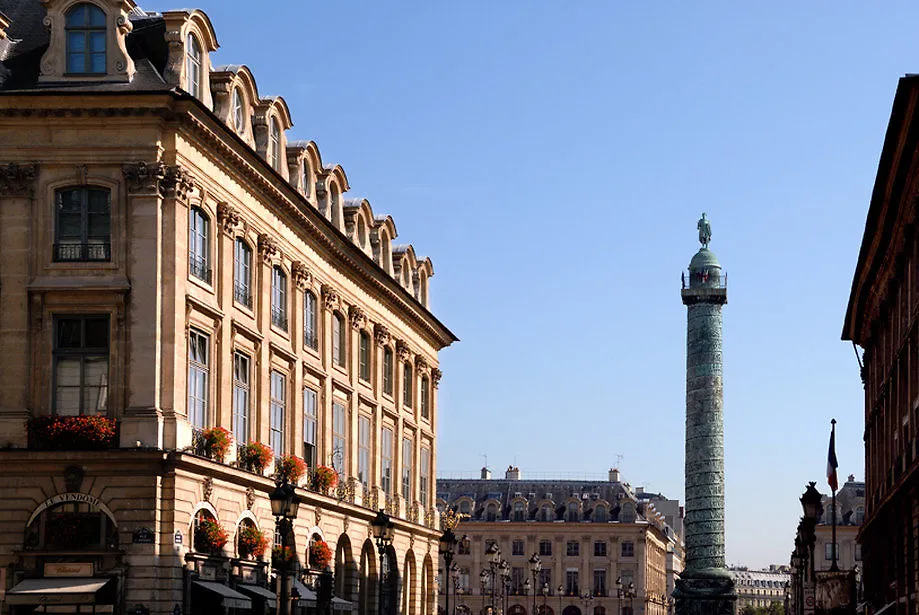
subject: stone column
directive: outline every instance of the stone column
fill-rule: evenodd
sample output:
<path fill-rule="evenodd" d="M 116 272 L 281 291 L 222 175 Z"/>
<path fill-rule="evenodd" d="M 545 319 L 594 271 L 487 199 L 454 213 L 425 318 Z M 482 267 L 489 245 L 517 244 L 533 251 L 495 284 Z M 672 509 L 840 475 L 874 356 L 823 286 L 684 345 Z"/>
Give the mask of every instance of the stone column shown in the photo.
<path fill-rule="evenodd" d="M 725 615 L 734 613 L 736 597 L 733 582 L 725 567 L 724 556 L 724 457 L 723 434 L 722 333 L 721 308 L 727 303 L 726 286 L 722 280 L 721 267 L 715 256 L 707 247 L 711 230 L 704 215 L 699 224 L 702 247 L 690 263 L 688 285 L 684 277 L 682 300 L 688 308 L 687 322 L 685 484 L 685 518 L 684 523 L 685 567 L 674 593 L 677 615 Z"/>
<path fill-rule="evenodd" d="M 257 440 L 266 444 L 270 444 L 270 385 L 271 355 L 270 351 L 271 327 L 271 310 L 273 258 L 279 256 L 279 249 L 276 240 L 265 232 L 258 236 L 258 263 L 256 267 L 255 284 L 253 291 L 253 308 L 255 312 L 257 325 L 263 336 L 263 341 L 259 347 L 256 359 L 256 368 L 253 373 L 252 385 L 258 389 L 255 396 L 256 406 L 257 431 L 254 435 Z"/>

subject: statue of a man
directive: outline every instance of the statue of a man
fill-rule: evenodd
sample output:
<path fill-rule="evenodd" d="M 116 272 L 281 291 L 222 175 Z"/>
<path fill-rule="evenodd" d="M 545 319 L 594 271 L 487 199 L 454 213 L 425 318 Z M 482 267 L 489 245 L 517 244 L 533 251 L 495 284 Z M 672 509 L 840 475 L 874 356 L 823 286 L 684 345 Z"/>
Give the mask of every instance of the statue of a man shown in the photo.
<path fill-rule="evenodd" d="M 711 227 L 705 213 L 703 211 L 701 219 L 697 222 L 697 228 L 699 232 L 699 240 L 703 247 L 707 248 L 711 238 Z"/>

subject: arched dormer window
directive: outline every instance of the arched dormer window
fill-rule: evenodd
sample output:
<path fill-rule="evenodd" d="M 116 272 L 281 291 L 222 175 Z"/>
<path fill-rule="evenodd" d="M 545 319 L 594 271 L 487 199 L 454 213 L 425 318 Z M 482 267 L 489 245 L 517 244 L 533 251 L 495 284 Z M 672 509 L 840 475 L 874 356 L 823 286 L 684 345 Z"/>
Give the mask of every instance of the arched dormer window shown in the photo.
<path fill-rule="evenodd" d="M 337 185 L 333 183 L 329 192 L 330 196 L 329 201 L 329 210 L 327 214 L 328 217 L 336 228 L 341 228 L 341 221 L 339 213 L 341 194 Z"/>
<path fill-rule="evenodd" d="M 189 274 L 210 284 L 212 276 L 209 254 L 209 218 L 200 207 L 192 207 L 189 211 Z"/>
<path fill-rule="evenodd" d="M 554 517 L 552 505 L 547 503 L 541 506 L 540 511 L 540 520 L 546 522 L 553 521 Z"/>
<path fill-rule="evenodd" d="M 56 213 L 54 256 L 54 261 L 111 261 L 111 242 L 110 233 L 111 223 L 110 190 L 103 188 L 87 186 L 57 190 L 55 197 Z"/>
<path fill-rule="evenodd" d="M 608 521 L 608 508 L 604 505 L 601 504 L 596 506 L 592 518 L 593 522 L 604 522 Z"/>
<path fill-rule="evenodd" d="M 243 95 L 241 90 L 238 86 L 233 89 L 232 102 L 232 116 L 236 132 L 241 136 L 243 135 L 245 127 L 245 107 Z"/>
<path fill-rule="evenodd" d="M 281 157 L 280 153 L 281 141 L 281 132 L 279 123 L 276 117 L 272 117 L 270 123 L 268 155 L 270 165 L 276 170 L 280 170 L 280 163 Z"/>
<path fill-rule="evenodd" d="M 358 243 L 362 250 L 367 251 L 369 242 L 368 239 L 368 235 L 366 223 L 364 221 L 363 217 L 358 217 L 357 232 L 357 239 Z"/>
<path fill-rule="evenodd" d="M 107 36 L 106 15 L 99 7 L 89 3 L 83 3 L 75 6 L 67 12 L 65 20 L 66 52 L 66 69 L 68 74 L 77 75 L 101 75 L 106 73 L 106 40 Z"/>
<path fill-rule="evenodd" d="M 484 520 L 493 522 L 497 520 L 498 505 L 491 501 L 486 507 L 484 516 Z"/>
<path fill-rule="evenodd" d="M 570 522 L 576 522 L 580 520 L 579 507 L 576 502 L 569 502 L 567 506 L 566 516 L 566 520 Z"/>
<path fill-rule="evenodd" d="M 523 501 L 518 500 L 513 503 L 512 520 L 516 522 L 521 522 L 526 520 L 526 507 Z"/>
<path fill-rule="evenodd" d="M 403 261 L 401 269 L 402 279 L 402 284 L 405 289 L 411 291 L 411 274 L 410 274 L 407 261 Z"/>
<path fill-rule="evenodd" d="M 197 39 L 193 34 L 189 33 L 186 40 L 186 70 L 187 88 L 189 93 L 196 98 L 200 98 L 202 93 L 201 81 L 202 77 L 202 54 L 201 47 Z"/>
<path fill-rule="evenodd" d="M 471 511 L 471 504 L 468 499 L 464 499 L 459 503 L 458 510 L 459 514 L 469 515 Z"/>

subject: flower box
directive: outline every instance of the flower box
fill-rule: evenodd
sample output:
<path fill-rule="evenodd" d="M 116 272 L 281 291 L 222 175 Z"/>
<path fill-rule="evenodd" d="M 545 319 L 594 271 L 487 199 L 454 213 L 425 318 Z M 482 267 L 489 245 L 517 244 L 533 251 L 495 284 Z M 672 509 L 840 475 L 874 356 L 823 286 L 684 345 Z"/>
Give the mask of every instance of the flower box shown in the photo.
<path fill-rule="evenodd" d="M 328 545 L 324 540 L 319 539 L 312 542 L 309 547 L 309 563 L 310 567 L 321 570 L 326 569 L 332 561 L 332 553 Z"/>
<path fill-rule="evenodd" d="M 222 427 L 214 427 L 204 430 L 200 433 L 199 446 L 199 453 L 214 460 L 222 463 L 233 441 L 233 438 L 229 431 Z"/>
<path fill-rule="evenodd" d="M 318 466 L 312 476 L 312 488 L 319 493 L 327 493 L 329 489 L 334 488 L 338 483 L 338 474 L 334 469 L 327 466 Z"/>
<path fill-rule="evenodd" d="M 239 449 L 239 465 L 243 468 L 261 474 L 272 460 L 274 456 L 273 452 L 271 448 L 259 442 L 251 441 Z"/>
<path fill-rule="evenodd" d="M 61 416 L 53 415 L 40 415 L 30 419 L 27 424 L 30 447 L 45 450 L 102 450 L 116 447 L 117 441 L 116 420 L 100 415 Z"/>
<path fill-rule="evenodd" d="M 268 547 L 268 539 L 259 529 L 250 525 L 241 528 L 238 539 L 238 544 L 239 556 L 244 559 L 252 559 L 257 560 L 261 559 Z"/>
<path fill-rule="evenodd" d="M 207 553 L 214 553 L 218 552 L 225 546 L 229 539 L 229 535 L 217 521 L 210 517 L 200 517 L 195 530 L 195 550 Z"/>
<path fill-rule="evenodd" d="M 277 460 L 275 474 L 277 479 L 286 482 L 297 485 L 300 480 L 306 474 L 307 466 L 304 460 L 297 456 L 288 454 L 282 456 Z"/>

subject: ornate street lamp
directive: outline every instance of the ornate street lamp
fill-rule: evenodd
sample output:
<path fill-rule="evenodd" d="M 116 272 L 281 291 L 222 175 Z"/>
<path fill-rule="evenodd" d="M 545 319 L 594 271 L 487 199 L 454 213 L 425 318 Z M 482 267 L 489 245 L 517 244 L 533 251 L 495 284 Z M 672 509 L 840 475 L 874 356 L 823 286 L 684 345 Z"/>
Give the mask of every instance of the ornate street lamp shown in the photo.
<path fill-rule="evenodd" d="M 371 529 L 379 552 L 380 566 L 379 585 L 378 589 L 379 611 L 379 615 L 386 615 L 386 606 L 384 603 L 384 585 L 386 581 L 383 576 L 384 564 L 388 555 L 388 549 L 392 544 L 395 532 L 394 523 L 381 508 L 372 522 L 371 520 Z"/>
<path fill-rule="evenodd" d="M 537 592 L 535 590 L 537 586 L 538 576 L 542 567 L 541 559 L 539 557 L 535 552 L 528 560 L 529 566 L 533 581 L 533 585 L 534 591 L 533 596 L 533 613 L 536 615 L 537 610 L 536 597 Z"/>
<path fill-rule="evenodd" d="M 820 516 L 822 511 L 821 501 L 822 497 L 815 487 L 816 482 L 809 482 L 808 486 L 800 499 L 805 517 L 812 520 L 816 523 Z"/>
<path fill-rule="evenodd" d="M 636 594 L 633 582 L 630 581 L 627 585 L 623 584 L 621 577 L 616 578 L 618 610 L 619 608 L 619 615 L 622 615 L 622 598 L 629 598 L 629 615 L 632 615 L 632 601 Z"/>
<path fill-rule="evenodd" d="M 563 585 L 559 585 L 557 589 L 557 591 L 559 598 L 559 611 L 558 615 L 561 615 L 562 611 L 562 598 L 564 594 L 565 587 Z"/>
<path fill-rule="evenodd" d="M 444 557 L 445 563 L 445 572 L 444 576 L 445 588 L 445 614 L 450 615 L 449 594 L 449 589 L 450 583 L 448 578 L 451 570 L 451 566 L 454 554 L 454 548 L 458 541 L 451 527 L 446 528 L 439 541 L 439 553 Z"/>
<path fill-rule="evenodd" d="M 277 484 L 276 488 L 269 496 L 272 512 L 276 519 L 276 530 L 280 536 L 280 547 L 279 570 L 280 581 L 278 591 L 279 615 L 290 615 L 291 597 L 290 571 L 288 564 L 286 541 L 292 528 L 292 522 L 297 516 L 299 505 L 294 486 L 284 481 Z"/>
<path fill-rule="evenodd" d="M 585 606 L 584 610 L 585 614 L 589 614 L 589 604 L 594 600 L 593 593 L 584 591 L 580 597 Z"/>

